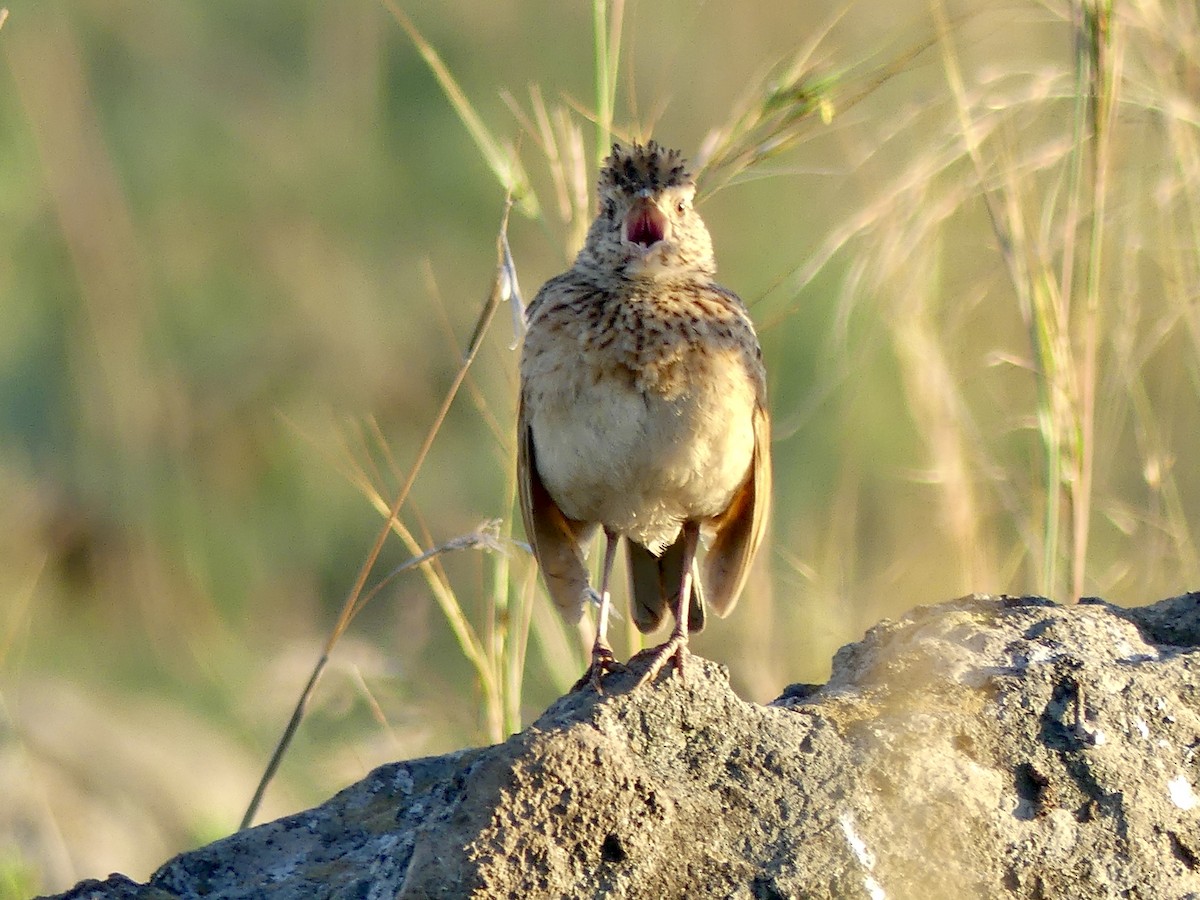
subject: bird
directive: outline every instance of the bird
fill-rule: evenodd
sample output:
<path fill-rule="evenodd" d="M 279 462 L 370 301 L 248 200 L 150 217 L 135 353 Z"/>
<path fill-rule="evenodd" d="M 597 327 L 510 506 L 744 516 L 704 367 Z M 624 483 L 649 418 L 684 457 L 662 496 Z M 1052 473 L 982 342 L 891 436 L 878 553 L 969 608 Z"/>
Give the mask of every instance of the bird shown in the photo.
<path fill-rule="evenodd" d="M 597 601 L 585 564 L 586 550 L 598 528 L 606 536 L 591 663 L 576 687 L 592 683 L 601 694 L 604 675 L 622 669 L 607 639 L 612 571 L 619 543 L 626 541 L 632 619 L 642 633 L 653 632 L 671 611 L 675 624 L 667 641 L 653 649 L 651 661 L 635 687 L 652 680 L 672 658 L 682 679 L 689 635 L 703 629 L 709 605 L 721 617 L 733 609 L 765 533 L 771 489 L 770 428 L 762 351 L 746 306 L 736 294 L 718 284 L 711 236 L 695 207 L 696 182 L 681 153 L 650 142 L 613 145 L 597 181 L 598 212 L 570 268 L 545 283 L 528 307 L 521 358 L 517 430 L 518 494 L 525 531 L 550 597 L 568 622 L 577 624 L 588 601 Z M 702 534 L 709 543 L 701 561 L 698 554 Z"/>

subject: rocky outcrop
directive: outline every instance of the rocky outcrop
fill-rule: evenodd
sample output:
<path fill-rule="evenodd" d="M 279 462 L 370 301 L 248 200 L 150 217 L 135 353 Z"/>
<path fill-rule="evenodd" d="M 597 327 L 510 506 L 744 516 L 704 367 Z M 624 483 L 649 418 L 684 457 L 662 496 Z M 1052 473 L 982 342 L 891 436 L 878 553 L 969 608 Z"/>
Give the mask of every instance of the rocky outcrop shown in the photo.
<path fill-rule="evenodd" d="M 243 832 L 167 862 L 144 886 L 119 877 L 79 885 L 67 898 L 484 897 L 989 898 L 1200 897 L 1200 693 L 1196 647 L 1200 639 L 1200 594 L 1127 611 L 1094 600 L 1068 609 L 1038 598 L 970 597 L 882 623 L 837 654 L 828 684 L 793 686 L 767 707 L 746 703 L 731 693 L 723 667 L 693 656 L 682 679 L 664 673 L 655 685 L 631 692 L 641 661 L 607 681 L 604 697 L 589 689 L 562 697 L 527 730 L 496 746 L 384 766 L 319 807 Z"/>

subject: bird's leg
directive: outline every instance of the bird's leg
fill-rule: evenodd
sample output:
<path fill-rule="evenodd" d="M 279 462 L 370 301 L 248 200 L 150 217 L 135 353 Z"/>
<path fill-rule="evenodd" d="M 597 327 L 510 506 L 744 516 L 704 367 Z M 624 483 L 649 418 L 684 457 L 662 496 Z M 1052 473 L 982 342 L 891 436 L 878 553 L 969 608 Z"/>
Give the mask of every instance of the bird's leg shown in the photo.
<path fill-rule="evenodd" d="M 673 658 L 681 679 L 684 677 L 684 661 L 688 652 L 688 614 L 693 576 L 693 565 L 699 541 L 699 522 L 689 521 L 684 523 L 682 528 L 684 541 L 682 557 L 682 575 L 677 607 L 675 611 L 675 625 L 669 640 L 657 648 L 650 665 L 638 683 L 638 687 L 653 680 L 665 664 Z"/>
<path fill-rule="evenodd" d="M 612 570 L 620 537 L 617 533 L 605 528 L 606 547 L 602 568 L 600 602 L 596 633 L 591 653 L 591 662 L 588 669 L 572 689 L 577 690 L 590 682 L 602 694 L 602 677 L 606 672 L 624 669 L 616 659 L 613 651 L 607 640 L 607 629 L 611 602 L 610 583 Z"/>

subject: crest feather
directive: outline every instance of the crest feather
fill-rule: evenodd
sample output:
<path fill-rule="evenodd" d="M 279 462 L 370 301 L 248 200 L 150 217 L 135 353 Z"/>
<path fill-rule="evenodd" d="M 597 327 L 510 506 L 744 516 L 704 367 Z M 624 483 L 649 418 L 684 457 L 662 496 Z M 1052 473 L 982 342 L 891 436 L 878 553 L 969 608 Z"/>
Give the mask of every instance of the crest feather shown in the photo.
<path fill-rule="evenodd" d="M 601 192 L 615 188 L 632 194 L 647 188 L 656 192 L 667 188 L 694 184 L 693 175 L 687 169 L 681 152 L 663 147 L 651 139 L 646 145 L 635 143 L 628 148 L 615 143 L 600 174 L 598 187 Z"/>

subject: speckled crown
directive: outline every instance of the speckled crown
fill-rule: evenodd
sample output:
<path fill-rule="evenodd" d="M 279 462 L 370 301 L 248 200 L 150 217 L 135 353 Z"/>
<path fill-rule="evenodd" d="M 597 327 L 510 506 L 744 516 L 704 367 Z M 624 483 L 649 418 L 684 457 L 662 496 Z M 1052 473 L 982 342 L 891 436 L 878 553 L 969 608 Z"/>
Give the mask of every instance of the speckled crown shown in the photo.
<path fill-rule="evenodd" d="M 667 149 L 650 140 L 645 146 L 635 143 L 629 149 L 615 143 L 600 174 L 598 186 L 601 192 L 613 187 L 632 193 L 648 188 L 654 191 L 662 190 L 667 188 L 694 184 L 693 175 L 686 170 L 685 162 L 680 151 Z"/>

